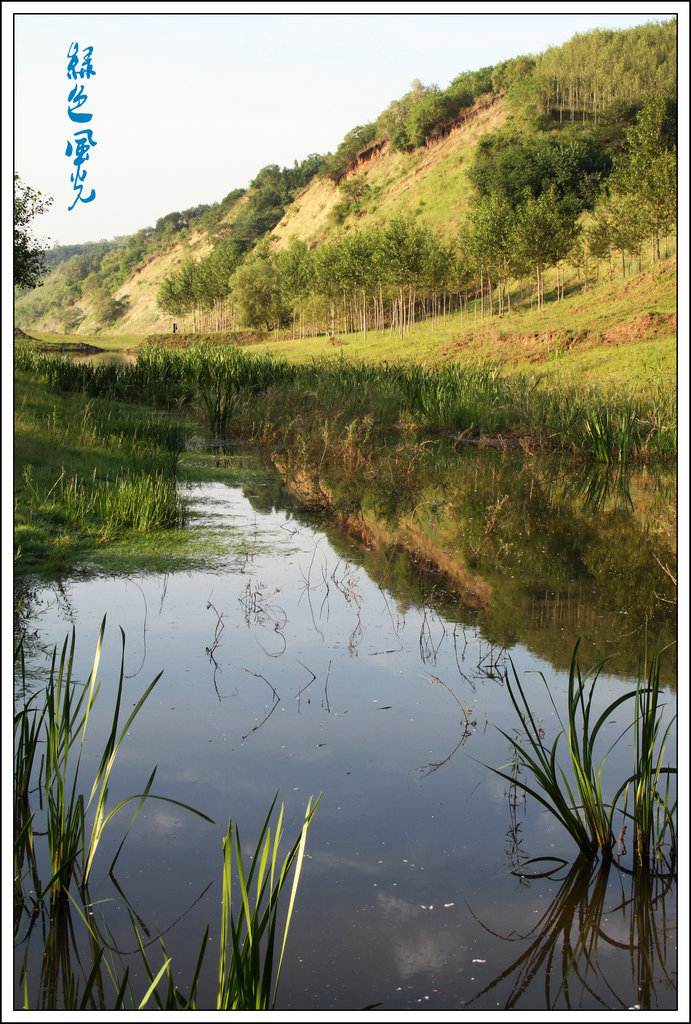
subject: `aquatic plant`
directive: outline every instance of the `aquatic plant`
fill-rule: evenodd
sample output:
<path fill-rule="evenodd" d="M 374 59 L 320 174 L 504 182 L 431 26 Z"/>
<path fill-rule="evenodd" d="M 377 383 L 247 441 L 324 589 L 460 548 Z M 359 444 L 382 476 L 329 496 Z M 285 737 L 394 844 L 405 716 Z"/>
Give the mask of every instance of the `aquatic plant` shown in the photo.
<path fill-rule="evenodd" d="M 430 367 L 419 362 L 373 362 L 321 357 L 305 364 L 290 364 L 285 358 L 245 351 L 237 346 L 200 344 L 180 350 L 150 344 L 138 352 L 136 363 L 123 366 L 76 365 L 64 358 L 42 354 L 19 344 L 15 354 L 15 368 L 44 380 L 54 389 L 76 391 L 120 400 L 146 402 L 171 411 L 190 404 L 215 435 L 222 436 L 232 429 L 237 437 L 290 442 L 298 421 L 301 428 L 325 417 L 348 425 L 361 418 L 391 426 L 402 422 L 478 436 L 520 434 L 547 448 L 571 451 L 589 460 L 617 464 L 653 458 L 668 458 L 676 452 L 676 409 L 673 388 L 663 384 L 647 399 L 622 397 L 600 388 L 583 389 L 568 382 L 547 383 L 532 373 L 506 374 L 498 363 L 463 366 L 453 361 Z"/>
<path fill-rule="evenodd" d="M 284 807 L 281 805 L 272 836 L 271 821 L 278 795 L 271 803 L 247 870 L 242 855 L 238 825 L 231 820 L 223 843 L 223 867 L 220 945 L 216 992 L 216 1010 L 271 1010 L 275 1008 L 282 966 L 305 850 L 307 833 L 321 798 L 308 802 L 302 827 L 295 842 L 282 860 L 279 855 Z M 152 1001 L 158 1009 L 197 1009 L 199 981 L 207 951 L 209 927 L 204 932 L 187 991 L 181 991 L 179 980 L 174 980 L 170 957 L 161 937 L 159 941 L 164 962 L 156 972 L 149 959 L 140 931 L 132 918 L 138 949 L 149 983 L 145 996 L 136 1000 L 129 988 L 129 967 L 119 974 L 117 966 L 109 970 L 118 990 L 113 1009 L 124 1009 L 126 992 L 133 1008 L 143 1008 Z M 278 926 L 278 916 L 292 871 L 292 881 L 281 935 Z M 235 909 L 231 894 L 236 877 L 239 897 Z M 165 981 L 165 992 L 159 992 L 160 981 Z"/>
<path fill-rule="evenodd" d="M 15 941 L 27 943 L 21 971 L 25 1009 L 29 1009 L 28 941 L 37 919 L 44 918 L 45 954 L 42 958 L 39 1002 L 43 1008 L 87 1009 L 96 986 L 104 1009 L 104 971 L 110 976 L 115 992 L 109 1008 L 124 1009 L 128 998 L 133 1008 L 143 1008 L 152 1000 L 158 1008 L 194 1008 L 210 929 L 205 931 L 187 994 L 182 993 L 174 979 L 162 939 L 163 964 L 154 974 L 134 918 L 130 914 L 141 959 L 150 983 L 145 993 L 135 997 L 130 984 L 129 968 L 115 963 L 110 935 L 102 936 L 88 892 L 89 878 L 103 832 L 123 806 L 136 800 L 135 812 L 111 862 L 111 871 L 141 807 L 147 799 L 159 799 L 189 811 L 211 823 L 210 817 L 182 802 L 150 793 L 156 770 L 152 771 L 143 791 L 108 807 L 108 786 L 118 749 L 139 711 L 160 678 L 161 672 L 148 686 L 120 730 L 119 723 L 124 673 L 125 636 L 122 632 L 122 657 L 111 725 L 88 795 L 79 774 L 89 718 L 101 685 L 97 676 L 105 627 L 105 616 L 99 631 L 92 671 L 83 686 L 73 677 L 75 631 L 65 639 L 58 662 L 56 647 L 46 688 L 26 698 L 14 717 L 14 883 Z M 275 1006 L 278 984 L 305 851 L 307 833 L 320 799 L 309 801 L 300 833 L 282 861 L 278 853 L 282 837 L 283 805 L 273 831 L 271 822 L 278 796 L 274 796 L 248 868 L 243 861 L 238 826 L 230 820 L 223 844 L 223 885 L 217 1003 L 218 1009 L 270 1009 Z M 75 945 L 72 908 L 85 925 L 92 962 L 81 993 L 72 963 L 82 959 Z M 44 885 L 39 878 L 42 855 L 36 840 L 45 837 L 51 878 Z M 21 641 L 16 651 L 20 693 L 26 694 L 26 669 Z M 45 808 L 45 829 L 36 829 L 35 792 Z M 292 882 L 281 936 L 277 922 L 292 871 Z M 239 895 L 237 906 L 230 897 L 236 875 Z M 168 981 L 165 996 L 158 991 L 159 983 Z M 39 747 L 45 747 L 39 768 L 36 763 Z M 78 893 L 72 893 L 72 881 L 78 882 Z M 50 896 L 50 909 L 46 914 L 45 899 Z M 26 934 L 21 927 L 28 915 Z"/>
<path fill-rule="evenodd" d="M 122 843 L 146 798 L 156 799 L 177 805 L 209 821 L 208 817 L 185 803 L 150 793 L 156 769 L 151 774 L 143 792 L 127 797 L 109 809 L 107 805 L 109 783 L 118 750 L 133 721 L 160 678 L 161 673 L 151 682 L 118 732 L 123 687 L 125 635 L 122 631 L 122 657 L 110 728 L 88 795 L 83 792 L 80 769 L 89 719 L 100 689 L 98 671 L 106 620 L 104 616 L 100 627 L 92 670 L 84 685 L 73 678 L 75 631 L 64 641 L 59 659 L 54 648 L 49 676 L 43 695 L 45 705 L 39 710 L 37 693 L 15 714 L 15 830 L 14 849 L 15 871 L 15 900 L 20 905 L 27 902 L 39 903 L 49 891 L 53 899 L 65 898 L 74 878 L 82 888 L 87 885 L 94 858 L 104 831 L 117 812 L 133 801 L 139 801 Z M 34 884 L 32 896 L 25 892 L 22 883 L 24 862 L 29 865 L 32 882 L 38 883 L 35 817 L 30 798 L 34 785 L 38 787 L 45 810 L 45 832 L 50 872 L 48 884 Z M 39 782 L 34 779 L 34 764 L 39 743 L 44 747 Z M 22 690 L 26 691 L 25 668 L 21 641 L 17 653 L 20 663 Z"/>
<path fill-rule="evenodd" d="M 217 1009 L 267 1009 L 275 1007 L 277 988 L 304 855 L 307 832 L 319 802 L 319 797 L 314 806 L 309 802 L 299 837 L 279 867 L 278 848 L 280 842 L 283 806 L 280 812 L 273 840 L 269 825 L 276 799 L 274 798 L 252 857 L 249 872 L 245 876 L 238 828 L 230 822 L 223 844 L 224 861 L 221 941 Z M 279 898 L 293 866 L 294 871 L 279 957 L 274 976 L 274 961 Z M 234 848 L 240 895 L 240 911 L 234 916 L 231 896 Z M 254 906 L 250 908 L 250 898 L 254 881 Z"/>
<path fill-rule="evenodd" d="M 663 777 L 668 781 L 677 770 L 664 764 L 664 755 L 674 717 L 662 733 L 660 697 L 660 654 L 659 645 L 651 661 L 647 682 L 639 677 L 636 688 L 621 695 L 608 705 L 595 720 L 593 702 L 598 676 L 607 658 L 582 675 L 578 665 L 578 642 L 573 652 L 569 673 L 567 703 L 567 724 L 563 724 L 552 695 L 548 692 L 561 728 L 550 747 L 541 726 L 532 715 L 530 703 L 513 664 L 505 674 L 507 690 L 520 722 L 522 735 L 517 737 L 501 730 L 523 769 L 532 777 L 533 784 L 500 768 L 491 770 L 536 799 L 565 827 L 585 856 L 593 858 L 598 854 L 605 860 L 611 859 L 615 843 L 614 816 L 618 810 L 632 823 L 635 837 L 634 862 L 638 868 L 650 866 L 652 859 L 662 859 L 666 838 L 670 868 L 675 861 L 676 845 L 674 822 L 677 801 L 671 802 L 668 784 L 662 793 L 659 786 Z M 611 801 L 603 793 L 603 770 L 609 753 L 631 726 L 627 727 L 602 755 L 596 754 L 596 741 L 617 708 L 627 705 L 634 703 L 634 770 L 617 788 Z M 568 755 L 565 769 L 558 759 L 559 743 L 564 737 Z M 626 798 L 633 791 L 633 811 L 627 811 Z M 623 808 L 618 804 L 623 795 L 626 801 Z"/>

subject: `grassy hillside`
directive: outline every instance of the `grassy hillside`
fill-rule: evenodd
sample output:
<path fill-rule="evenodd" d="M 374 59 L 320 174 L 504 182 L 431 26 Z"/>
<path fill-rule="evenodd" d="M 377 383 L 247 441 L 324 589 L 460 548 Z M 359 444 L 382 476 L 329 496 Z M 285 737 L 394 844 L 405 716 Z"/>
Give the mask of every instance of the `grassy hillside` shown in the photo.
<path fill-rule="evenodd" d="M 467 208 L 471 188 L 466 170 L 480 134 L 496 130 L 506 120 L 501 96 L 478 102 L 465 123 L 452 131 L 447 137 L 409 153 L 390 151 L 386 144 L 378 154 L 362 162 L 346 175 L 346 180 L 362 175 L 371 193 L 366 205 L 346 218 L 342 225 L 333 218 L 333 211 L 344 193 L 331 179 L 316 176 L 298 196 L 271 233 L 273 249 L 281 250 L 295 237 L 314 245 L 355 224 L 359 227 L 383 224 L 391 217 L 413 211 L 420 221 L 445 236 L 452 236 Z M 18 299 L 15 304 L 16 324 L 24 330 L 65 333 L 66 319 L 75 306 L 84 314 L 82 321 L 68 331 L 77 335 L 151 333 L 171 331 L 172 316 L 159 310 L 156 300 L 159 286 L 166 277 L 176 273 L 185 258 L 200 259 L 212 250 L 215 238 L 227 236 L 223 229 L 235 223 L 249 200 L 246 195 L 239 198 L 211 229 L 190 231 L 183 239 L 160 247 L 160 251 L 148 255 L 111 294 L 114 300 L 124 303 L 125 311 L 115 324 L 104 325 L 98 312 L 98 297 L 87 290 L 79 299 L 56 306 L 51 305 L 65 285 L 66 263 L 61 264 L 49 275 L 43 287 Z"/>
<path fill-rule="evenodd" d="M 493 96 L 480 99 L 468 114 L 465 122 L 452 130 L 446 137 L 409 152 L 392 151 L 386 143 L 348 172 L 339 186 L 327 178 L 316 178 L 295 201 L 272 232 L 273 247 L 280 250 L 296 238 L 312 246 L 326 240 L 338 231 L 383 225 L 393 217 L 413 213 L 418 220 L 444 238 L 452 238 L 467 211 L 471 188 L 467 170 L 480 135 L 498 130 L 507 120 L 502 96 Z M 365 188 L 365 196 L 359 208 L 346 216 L 340 226 L 333 213 L 344 195 L 344 184 L 359 178 Z"/>
<path fill-rule="evenodd" d="M 555 383 L 582 383 L 584 387 L 595 382 L 618 391 L 642 392 L 650 387 L 650 378 L 669 383 L 675 378 L 677 365 L 676 258 L 670 258 L 654 271 L 646 271 L 623 281 L 602 281 L 584 291 L 576 282 L 563 300 L 548 303 L 542 312 L 526 309 L 515 310 L 510 317 L 486 319 L 483 323 L 473 317 L 456 313 L 440 321 L 419 323 L 402 337 L 391 331 L 340 336 L 335 345 L 326 335 L 315 338 L 268 337 L 265 342 L 253 345 L 253 350 L 270 353 L 302 364 L 321 358 L 378 362 L 416 361 L 432 366 L 452 362 L 468 367 L 489 363 L 500 365 L 504 373 L 529 373 Z"/>
<path fill-rule="evenodd" d="M 51 272 L 43 286 L 15 299 L 16 325 L 27 330 L 89 336 L 168 333 L 176 319 L 180 331 L 297 328 L 303 337 L 326 331 L 339 336 L 365 324 L 382 335 L 382 325 L 399 325 L 403 336 L 412 320 L 434 316 L 435 346 L 445 311 L 462 303 L 475 314 L 479 295 L 482 329 L 495 329 L 493 315 L 520 311 L 526 316 L 525 337 L 567 331 L 572 338 L 601 329 L 587 300 L 580 311 L 563 303 L 586 274 L 590 280 L 623 265 L 631 289 L 631 270 L 654 266 L 674 252 L 676 205 L 676 23 L 673 19 L 620 32 L 589 32 L 538 56 L 526 55 L 472 72 L 462 72 L 444 89 L 413 80 L 410 91 L 390 104 L 373 122 L 351 129 L 332 155 L 311 154 L 289 169 L 271 163 L 259 171 L 247 190 L 236 189 L 218 203 L 172 212 L 133 236 L 51 253 Z M 527 310 L 535 300 L 558 306 L 531 325 Z M 660 325 L 639 316 L 632 332 L 657 338 Z M 426 333 L 415 331 L 416 343 L 427 351 Z"/>
<path fill-rule="evenodd" d="M 655 269 L 621 280 L 590 285 L 586 292 L 575 282 L 562 301 L 548 303 L 542 313 L 518 308 L 509 317 L 475 320 L 472 310 L 468 316 L 455 313 L 434 323 L 421 322 L 401 337 L 393 331 L 358 333 L 340 336 L 335 343 L 327 336 L 295 339 L 288 330 L 277 333 L 245 332 L 241 335 L 204 336 L 204 340 L 249 345 L 251 351 L 288 359 L 291 363 L 306 364 L 322 359 L 377 363 L 418 362 L 432 367 L 451 363 L 470 368 L 490 363 L 501 367 L 503 374 L 529 374 L 555 388 L 578 385 L 584 388 L 595 386 L 619 394 L 642 396 L 655 387 L 670 387 L 676 378 L 677 364 L 676 258 L 670 258 Z M 64 335 L 33 331 L 27 340 L 43 349 L 68 349 L 88 344 L 110 351 L 143 349 L 153 340 L 184 346 L 201 339 L 193 336 L 148 333 L 116 334 Z"/>
<path fill-rule="evenodd" d="M 192 226 L 176 232 L 167 239 L 165 233 L 148 228 L 110 250 L 107 259 L 114 267 L 103 283 L 92 273 L 75 283 L 69 260 L 62 261 L 49 275 L 43 286 L 15 300 L 15 324 L 22 329 L 46 333 L 88 335 L 145 333 L 171 330 L 171 317 L 158 308 L 156 298 L 159 286 L 167 276 L 176 273 L 186 257 L 199 260 L 213 249 L 215 239 L 224 235 L 246 203 L 245 196 L 230 194 L 230 203 L 222 202 L 219 217 L 209 218 L 210 226 L 203 228 L 204 217 L 199 227 Z M 104 322 L 102 307 L 104 290 L 115 302 L 121 302 L 124 310 L 115 323 Z M 128 246 L 143 253 L 131 271 L 123 274 Z M 80 317 L 79 322 L 70 324 L 70 318 Z M 106 272 L 102 263 L 99 276 L 103 277 Z"/>

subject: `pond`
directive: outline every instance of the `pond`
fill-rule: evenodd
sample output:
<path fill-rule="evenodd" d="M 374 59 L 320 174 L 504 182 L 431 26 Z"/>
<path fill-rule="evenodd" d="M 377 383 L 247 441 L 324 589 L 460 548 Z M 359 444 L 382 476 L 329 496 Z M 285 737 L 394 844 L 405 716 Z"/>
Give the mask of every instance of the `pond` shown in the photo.
<path fill-rule="evenodd" d="M 215 820 L 213 825 L 174 805 L 148 800 L 124 843 L 111 876 L 107 871 L 132 815 L 126 809 L 105 832 L 88 892 L 135 986 L 146 987 L 128 907 L 155 963 L 160 933 L 182 988 L 189 983 L 206 924 L 212 953 L 196 1006 L 214 1008 L 221 894 L 221 842 L 232 817 L 249 855 L 275 793 L 285 806 L 285 844 L 296 838 L 309 798 L 322 797 L 311 827 L 279 990 L 280 1009 L 495 1010 L 674 1008 L 677 996 L 676 882 L 633 883 L 630 849 L 610 868 L 578 862 L 576 846 L 553 817 L 486 766 L 512 768 L 508 735 L 518 726 L 504 672 L 516 670 L 546 737 L 555 739 L 566 695 L 569 663 L 578 638 L 583 669 L 611 653 L 593 693 L 597 714 L 634 685 L 645 625 L 668 646 L 663 668 L 665 724 L 675 712 L 674 479 L 643 473 L 596 497 L 561 466 L 500 452 L 439 444 L 413 479 L 409 465 L 369 474 L 357 493 L 358 518 L 309 512 L 280 481 L 231 487 L 220 479 L 223 468 L 250 457 L 233 447 L 215 452 L 219 480 L 187 486 L 190 536 L 217 541 L 213 567 L 108 578 L 87 567 L 58 583 L 31 581 L 26 669 L 33 686 L 44 676 L 50 648 L 76 625 L 75 676 L 87 679 L 102 615 L 107 614 L 99 696 L 83 767 L 86 779 L 98 760 L 110 718 L 125 632 L 123 707 L 132 708 L 157 673 L 163 673 L 118 752 L 108 803 L 141 791 L 156 764 L 155 793 L 189 804 Z M 20 949 L 36 992 L 49 987 L 37 928 Z M 623 741 L 607 757 L 606 784 L 631 773 L 631 742 Z M 626 703 L 608 723 L 602 754 L 631 722 Z M 676 731 L 668 743 L 669 764 L 676 764 Z"/>
<path fill-rule="evenodd" d="M 101 365 L 108 366 L 124 366 L 136 363 L 136 351 L 98 350 L 93 352 L 70 354 L 70 360 L 77 364 L 85 363 L 97 366 Z"/>

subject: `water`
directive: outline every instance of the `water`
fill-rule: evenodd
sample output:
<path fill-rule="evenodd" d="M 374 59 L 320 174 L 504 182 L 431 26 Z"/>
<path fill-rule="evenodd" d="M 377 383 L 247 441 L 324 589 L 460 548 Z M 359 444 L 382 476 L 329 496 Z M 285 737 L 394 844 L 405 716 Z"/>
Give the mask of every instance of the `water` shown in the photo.
<path fill-rule="evenodd" d="M 100 351 L 80 354 L 70 354 L 71 361 L 77 364 L 84 363 L 88 363 L 94 365 L 109 365 L 124 366 L 136 363 L 136 352 L 104 350 Z"/>
<path fill-rule="evenodd" d="M 121 655 L 120 626 L 126 635 L 124 709 L 130 709 L 157 673 L 164 672 L 119 750 L 109 802 L 140 792 L 156 764 L 155 792 L 192 805 L 215 820 L 214 826 L 171 804 L 147 802 L 108 877 L 108 869 L 130 817 L 126 810 L 105 835 L 89 887 L 135 980 L 144 985 L 126 905 L 138 916 L 156 962 L 155 936 L 161 932 L 183 988 L 189 981 L 205 926 L 212 926 L 207 969 L 197 1006 L 214 1006 L 220 908 L 221 842 L 232 817 L 249 854 L 276 791 L 285 806 L 286 845 L 296 837 L 309 798 L 322 796 L 309 838 L 278 998 L 281 1009 L 428 1009 L 669 1008 L 676 1004 L 676 887 L 643 896 L 625 872 L 572 867 L 578 851 L 561 827 L 532 799 L 526 800 L 486 767 L 510 762 L 507 733 L 516 725 L 502 674 L 511 659 L 530 696 L 532 710 L 551 739 L 558 728 L 553 704 L 563 707 L 575 620 L 589 629 L 582 662 L 588 666 L 611 644 L 611 626 L 627 609 L 640 617 L 633 587 L 609 586 L 596 565 L 584 570 L 584 553 L 605 552 L 612 519 L 591 515 L 586 544 L 577 517 L 570 516 L 571 543 L 565 546 L 563 522 L 548 531 L 523 498 L 522 533 L 530 536 L 498 559 L 504 527 L 518 533 L 508 498 L 486 530 L 495 499 L 483 491 L 491 477 L 502 495 L 508 485 L 509 464 L 473 453 L 472 475 L 482 529 L 472 537 L 458 499 L 453 507 L 469 544 L 462 563 L 475 584 L 460 595 L 449 586 L 451 563 L 435 570 L 429 557 L 446 519 L 431 515 L 427 559 L 411 558 L 409 533 L 393 546 L 373 542 L 374 526 L 357 541 L 291 506 L 279 487 L 236 488 L 217 482 L 190 490 L 191 529 L 239 539 L 210 570 L 110 579 L 84 574 L 34 589 L 30 670 L 40 673 L 41 648 L 60 641 L 74 622 L 77 633 L 76 676 L 87 678 L 103 613 L 107 623 L 93 745 L 84 763 L 87 779 L 100 754 L 98 738 L 109 722 Z M 594 702 L 602 709 L 634 682 L 635 658 L 626 655 L 601 674 Z M 570 562 L 561 582 L 541 578 L 550 551 L 567 551 Z M 622 742 L 607 760 L 612 779 L 628 775 L 631 750 Z M 640 515 L 614 513 L 631 572 L 638 578 L 623 522 L 640 531 Z M 580 940 L 598 942 L 589 964 L 580 953 L 564 975 L 562 954 Z M 28 947 L 29 970 L 36 978 L 42 966 L 42 946 L 34 937 Z M 673 671 L 667 673 L 667 715 L 674 713 Z M 664 604 L 657 618 L 673 632 L 673 613 Z M 619 718 L 607 733 L 610 742 L 627 724 Z M 511 493 L 524 493 L 520 476 Z M 676 764 L 674 735 L 668 753 Z"/>

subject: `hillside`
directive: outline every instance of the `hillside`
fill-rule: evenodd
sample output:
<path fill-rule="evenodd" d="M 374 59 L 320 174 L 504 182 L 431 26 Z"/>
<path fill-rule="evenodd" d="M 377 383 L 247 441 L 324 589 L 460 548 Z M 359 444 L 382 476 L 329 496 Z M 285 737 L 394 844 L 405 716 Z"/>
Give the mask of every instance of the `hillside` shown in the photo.
<path fill-rule="evenodd" d="M 159 243 L 154 251 L 143 258 L 117 287 L 105 289 L 113 301 L 123 303 L 126 312 L 114 323 L 105 323 L 98 307 L 102 300 L 101 290 L 94 287 L 75 297 L 70 294 L 70 260 L 63 261 L 49 275 L 41 288 L 22 296 L 15 301 L 15 324 L 21 328 L 44 332 L 89 335 L 104 333 L 131 334 L 171 330 L 171 318 L 158 308 L 156 299 L 159 287 L 167 276 L 176 273 L 186 258 L 201 259 L 213 249 L 213 238 L 236 217 L 243 204 L 243 196 L 232 203 L 210 230 L 188 230 L 179 241 Z M 69 323 L 70 314 L 77 307 L 82 318 L 78 324 Z M 128 246 L 126 241 L 119 250 L 111 250 L 112 257 Z M 66 292 L 65 298 L 60 302 L 61 294 Z M 86 275 L 86 285 L 92 275 Z M 50 308 L 53 302 L 58 308 Z"/>
<path fill-rule="evenodd" d="M 448 136 L 410 153 L 391 151 L 386 143 L 378 152 L 361 159 L 345 176 L 346 181 L 363 175 L 373 195 L 366 208 L 346 218 L 343 227 L 381 225 L 392 217 L 414 210 L 420 222 L 450 237 L 467 209 L 471 185 L 465 172 L 480 134 L 496 130 L 506 121 L 502 96 L 492 96 L 477 104 L 464 123 L 453 129 Z M 96 298 L 87 294 L 77 300 L 85 318 L 68 333 L 92 335 L 104 332 L 122 334 L 170 333 L 173 317 L 157 308 L 157 292 L 164 279 L 176 272 L 188 256 L 197 261 L 212 251 L 219 225 L 210 230 L 193 232 L 183 240 L 166 246 L 142 263 L 111 293 L 113 299 L 127 304 L 126 312 L 112 325 L 105 326 L 100 322 Z M 272 249 L 281 250 L 295 237 L 314 247 L 343 229 L 333 218 L 333 211 L 343 194 L 334 181 L 316 176 L 298 195 L 272 232 Z M 64 281 L 65 263 L 51 273 L 39 292 L 20 297 L 15 304 L 16 324 L 24 330 L 63 333 L 68 305 L 43 313 L 42 308 Z M 235 203 L 219 224 L 232 225 L 244 203 L 244 198 Z"/>
<path fill-rule="evenodd" d="M 339 226 L 333 212 L 343 197 L 343 184 L 358 179 L 366 189 L 366 196 L 359 209 L 344 217 L 341 230 L 356 226 L 363 229 L 383 225 L 392 218 L 413 213 L 419 223 L 429 227 L 443 238 L 451 238 L 467 212 L 471 186 L 466 172 L 481 134 L 496 132 L 506 121 L 504 97 L 496 95 L 480 99 L 465 116 L 463 123 L 451 129 L 448 135 L 411 152 L 392 151 L 387 142 L 362 156 L 344 176 L 340 188 L 328 179 L 316 178 L 296 199 L 272 233 L 275 250 L 285 249 L 293 237 L 305 242 L 311 247 L 332 237 Z"/>
<path fill-rule="evenodd" d="M 170 333 L 175 320 L 181 332 L 226 332 L 246 328 L 272 331 L 289 328 L 299 337 L 392 329 L 402 337 L 416 322 L 462 309 L 481 319 L 507 315 L 525 303 L 540 310 L 575 286 L 606 276 L 625 278 L 674 254 L 676 242 L 676 25 L 673 20 L 619 32 L 593 31 L 536 57 L 525 56 L 457 76 L 445 90 L 416 81 L 373 122 L 351 129 L 333 155 L 311 154 L 291 169 L 272 164 L 261 169 L 247 189 L 237 189 L 218 203 L 172 212 L 131 237 L 50 253 L 51 272 L 42 287 L 15 297 L 15 325 L 25 330 L 90 336 Z"/>

